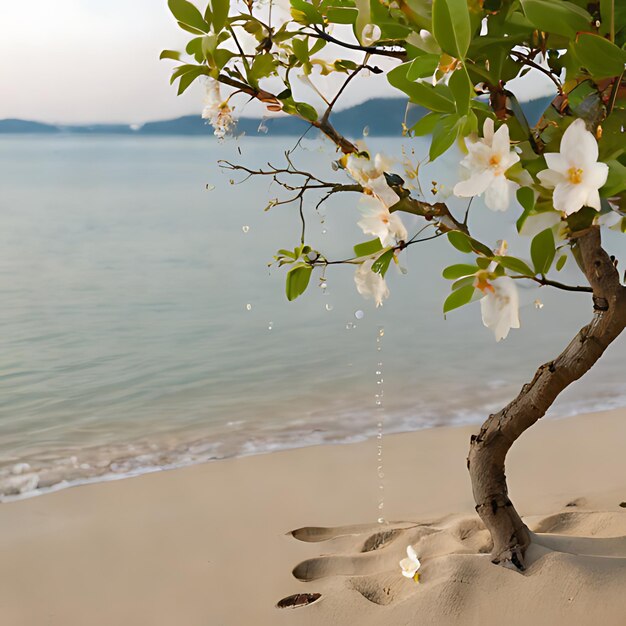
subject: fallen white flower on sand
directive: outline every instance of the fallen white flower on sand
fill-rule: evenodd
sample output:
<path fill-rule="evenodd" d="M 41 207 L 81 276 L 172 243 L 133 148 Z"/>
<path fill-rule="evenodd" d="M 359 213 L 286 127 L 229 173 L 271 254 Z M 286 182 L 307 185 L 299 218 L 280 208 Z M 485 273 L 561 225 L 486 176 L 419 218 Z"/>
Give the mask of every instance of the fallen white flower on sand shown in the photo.
<path fill-rule="evenodd" d="M 407 557 L 401 560 L 399 563 L 402 575 L 407 578 L 410 578 L 418 582 L 419 578 L 418 570 L 421 568 L 421 564 L 413 547 L 410 544 L 407 548 Z"/>

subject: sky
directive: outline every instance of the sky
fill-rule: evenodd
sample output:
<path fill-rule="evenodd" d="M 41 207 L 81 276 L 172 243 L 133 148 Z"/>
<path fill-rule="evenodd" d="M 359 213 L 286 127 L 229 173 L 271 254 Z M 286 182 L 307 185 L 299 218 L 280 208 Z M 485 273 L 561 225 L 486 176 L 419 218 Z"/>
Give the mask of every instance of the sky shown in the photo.
<path fill-rule="evenodd" d="M 171 118 L 200 112 L 203 105 L 203 87 L 199 84 L 192 86 L 183 96 L 177 97 L 175 88 L 168 83 L 174 62 L 158 59 L 161 49 L 183 49 L 189 35 L 180 30 L 167 7 L 167 0 L 0 0 L 0 83 L 3 87 L 0 102 L 0 118 L 17 118 L 53 123 L 121 123 L 140 124 L 148 121 Z M 372 97 L 400 95 L 386 83 L 384 76 L 371 76 L 354 82 L 338 108 L 352 105 Z M 525 99 L 546 93 L 545 81 L 534 79 L 525 81 L 523 92 Z M 245 107 L 244 114 L 250 116 L 263 114 L 260 106 L 255 103 Z M 333 80 L 326 79 L 321 86 L 331 95 L 336 86 Z M 204 7 L 204 1 L 197 0 L 196 5 Z"/>

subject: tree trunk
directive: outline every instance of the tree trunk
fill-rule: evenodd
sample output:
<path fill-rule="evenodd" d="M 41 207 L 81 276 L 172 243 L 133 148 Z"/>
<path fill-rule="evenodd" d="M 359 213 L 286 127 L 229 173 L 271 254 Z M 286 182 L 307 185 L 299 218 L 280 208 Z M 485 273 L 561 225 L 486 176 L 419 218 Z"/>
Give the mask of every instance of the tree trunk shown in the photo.
<path fill-rule="evenodd" d="M 591 322 L 582 328 L 561 354 L 555 359 L 539 367 L 532 381 L 524 386 L 517 397 L 498 413 L 490 415 L 477 434 L 471 437 L 468 465 L 477 511 L 490 533 L 493 541 L 492 562 L 523 571 L 525 552 L 530 542 L 530 533 L 509 499 L 504 466 L 507 451 L 522 433 L 541 418 L 563 390 L 589 370 L 626 326 L 626 287 L 621 285 L 615 263 L 602 248 L 599 228 L 594 226 L 577 236 L 575 244 L 579 253 L 580 264 L 593 291 L 594 316 Z"/>

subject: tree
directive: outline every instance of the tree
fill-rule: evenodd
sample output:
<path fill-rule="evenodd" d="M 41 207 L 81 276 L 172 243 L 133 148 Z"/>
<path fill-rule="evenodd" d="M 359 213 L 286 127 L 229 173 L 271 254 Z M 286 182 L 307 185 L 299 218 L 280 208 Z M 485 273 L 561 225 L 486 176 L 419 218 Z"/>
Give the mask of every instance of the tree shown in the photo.
<path fill-rule="evenodd" d="M 626 289 L 620 281 L 616 260 L 602 248 L 601 230 L 609 227 L 626 232 L 626 80 L 626 5 L 610 0 L 292 0 L 290 5 L 247 0 L 233 7 L 228 0 L 212 0 L 203 12 L 186 0 L 169 0 L 169 6 L 180 27 L 193 35 L 186 48 L 188 62 L 178 52 L 167 50 L 160 55 L 180 62 L 172 74 L 181 94 L 196 79 L 206 79 L 208 100 L 204 113 L 221 139 L 235 127 L 231 103 L 235 98 L 256 99 L 270 111 L 296 116 L 323 133 L 337 148 L 336 170 L 341 181 L 324 181 L 313 173 L 299 170 L 287 151 L 285 167 L 253 170 L 229 162 L 221 165 L 254 176 L 270 176 L 291 193 L 285 201 L 298 204 L 303 224 L 299 245 L 276 253 L 278 265 L 287 265 L 286 294 L 290 301 L 304 293 L 314 270 L 340 263 L 354 264 L 356 289 L 380 305 L 389 294 L 384 273 L 407 247 L 445 235 L 453 247 L 468 255 L 467 263 L 447 266 L 442 274 L 453 282 L 444 313 L 479 299 L 484 324 L 493 330 L 498 341 L 519 325 L 516 281 L 524 280 L 557 289 L 591 294 L 594 316 L 556 359 L 542 365 L 511 403 L 488 418 L 472 440 L 467 461 L 478 513 L 493 537 L 492 562 L 523 570 L 530 534 L 508 497 L 504 459 L 513 442 L 544 414 L 562 390 L 587 372 L 626 325 Z M 465 155 L 461 162 L 467 176 L 453 187 L 456 197 L 482 196 L 489 210 L 518 210 L 518 232 L 536 232 L 530 243 L 530 260 L 508 255 L 506 241 L 495 249 L 473 237 L 468 224 L 469 203 L 464 217 L 455 216 L 444 201 L 428 202 L 417 183 L 417 169 L 368 153 L 366 146 L 342 136 L 332 124 L 332 110 L 358 74 L 384 72 L 390 84 L 429 112 L 403 132 L 406 136 L 431 136 L 428 159 L 434 161 L 455 144 Z M 319 203 L 338 193 L 358 194 L 362 217 L 358 225 L 373 238 L 354 246 L 354 257 L 335 261 L 306 244 L 303 202 L 311 193 L 321 195 Z M 537 124 L 530 126 L 508 82 L 531 72 L 550 80 L 555 96 Z M 572 256 L 589 284 L 567 285 L 552 278 Z M 332 98 L 320 93 L 314 84 L 317 74 L 344 77 Z M 411 236 L 401 220 L 404 212 L 424 217 L 423 228 Z M 310 86 L 306 97 L 297 97 L 293 74 L 301 76 Z M 514 193 L 520 205 L 511 209 Z M 311 102 L 322 102 L 321 112 Z"/>

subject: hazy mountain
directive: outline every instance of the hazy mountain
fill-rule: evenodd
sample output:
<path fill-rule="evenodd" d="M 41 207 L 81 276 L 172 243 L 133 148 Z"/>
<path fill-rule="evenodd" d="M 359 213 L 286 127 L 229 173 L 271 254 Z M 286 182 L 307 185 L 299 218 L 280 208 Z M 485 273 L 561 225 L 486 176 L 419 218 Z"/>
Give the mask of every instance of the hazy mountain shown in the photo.
<path fill-rule="evenodd" d="M 142 126 L 115 124 L 71 125 L 52 125 L 36 122 L 12 119 L 0 120 L 0 134 L 28 133 L 33 134 L 69 133 L 77 134 L 168 135 L 212 135 L 212 130 L 198 114 L 174 119 L 147 123 Z M 401 98 L 376 98 L 333 114 L 330 120 L 340 132 L 349 137 L 359 137 L 363 135 L 364 127 L 369 126 L 369 136 L 400 136 L 406 110 L 406 100 Z M 306 122 L 296 118 L 286 116 L 266 119 L 252 118 L 241 118 L 237 125 L 237 132 L 252 136 L 268 134 L 274 136 L 295 136 L 303 134 L 309 126 Z M 550 97 L 521 103 L 531 126 L 537 121 L 550 102 Z M 407 123 L 412 124 L 426 112 L 423 108 L 412 105 L 407 115 Z"/>

